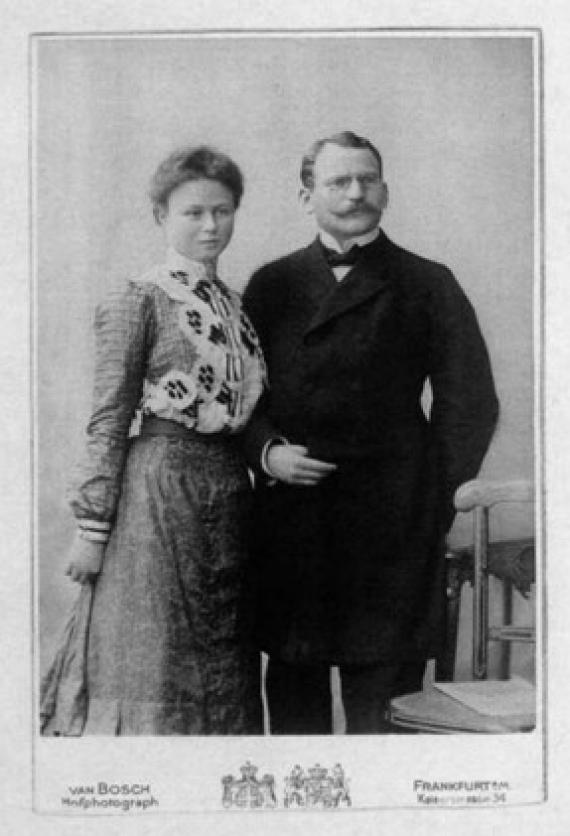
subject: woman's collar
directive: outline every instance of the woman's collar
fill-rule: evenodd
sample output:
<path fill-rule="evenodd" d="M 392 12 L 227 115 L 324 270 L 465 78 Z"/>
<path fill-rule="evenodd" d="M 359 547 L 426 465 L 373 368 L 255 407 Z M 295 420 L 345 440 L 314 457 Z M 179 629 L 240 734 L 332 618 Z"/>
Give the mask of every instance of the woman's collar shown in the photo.
<path fill-rule="evenodd" d="M 212 279 L 216 277 L 216 261 L 205 262 L 201 262 L 193 260 L 181 254 L 172 248 L 168 248 L 166 258 L 166 266 L 175 279 L 177 273 L 186 274 L 191 283 L 202 278 Z"/>

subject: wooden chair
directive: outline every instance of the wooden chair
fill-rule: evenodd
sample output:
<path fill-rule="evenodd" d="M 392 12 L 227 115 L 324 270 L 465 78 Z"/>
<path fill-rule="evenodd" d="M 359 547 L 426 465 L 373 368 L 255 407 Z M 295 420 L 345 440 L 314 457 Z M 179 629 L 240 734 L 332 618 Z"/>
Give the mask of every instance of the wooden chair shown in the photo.
<path fill-rule="evenodd" d="M 512 624 L 514 587 L 526 598 L 534 581 L 534 538 L 489 542 L 489 512 L 495 506 L 502 503 L 533 503 L 532 485 L 527 481 L 493 482 L 474 480 L 461 486 L 453 497 L 457 511 L 473 514 L 473 546 L 467 549 L 449 550 L 447 554 L 448 601 L 447 640 L 444 652 L 436 667 L 436 681 L 424 691 L 395 698 L 390 704 L 390 720 L 394 725 L 425 732 L 440 733 L 466 732 L 493 733 L 531 730 L 535 724 L 535 687 L 524 680 L 510 677 L 510 651 L 513 642 L 535 643 L 535 632 L 532 626 L 516 626 Z M 467 580 L 473 584 L 472 680 L 468 682 L 453 682 L 454 666 L 461 589 Z M 491 573 L 502 581 L 502 621 L 500 625 L 489 625 L 489 577 Z M 491 642 L 498 642 L 502 645 L 499 680 L 488 680 L 488 647 Z"/>

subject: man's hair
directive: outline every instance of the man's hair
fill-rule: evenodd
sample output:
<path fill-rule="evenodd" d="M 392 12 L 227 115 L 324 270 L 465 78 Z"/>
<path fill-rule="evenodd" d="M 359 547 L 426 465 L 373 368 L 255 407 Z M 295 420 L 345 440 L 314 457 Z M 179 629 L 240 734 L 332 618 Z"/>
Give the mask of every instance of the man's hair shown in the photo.
<path fill-rule="evenodd" d="M 238 208 L 243 192 L 243 176 L 237 164 L 226 155 L 206 145 L 200 146 L 188 146 L 175 150 L 158 166 L 150 182 L 149 195 L 153 208 L 154 217 L 158 221 L 158 210 L 165 207 L 172 191 L 185 182 L 204 178 L 220 182 L 230 191 L 233 197 L 234 207 Z"/>
<path fill-rule="evenodd" d="M 369 140 L 350 131 L 343 131 L 318 140 L 313 143 L 303 157 L 301 165 L 300 175 L 303 186 L 309 189 L 314 189 L 314 168 L 317 157 L 327 143 L 334 144 L 344 148 L 367 149 L 371 151 L 378 164 L 380 177 L 382 177 L 383 170 L 382 159 L 378 150 Z"/>

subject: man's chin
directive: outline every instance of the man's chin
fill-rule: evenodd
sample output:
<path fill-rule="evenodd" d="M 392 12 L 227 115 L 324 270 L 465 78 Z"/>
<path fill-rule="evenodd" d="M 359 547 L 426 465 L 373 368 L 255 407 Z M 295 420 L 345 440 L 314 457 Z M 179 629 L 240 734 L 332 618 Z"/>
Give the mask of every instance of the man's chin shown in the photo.
<path fill-rule="evenodd" d="M 372 221 L 368 216 L 367 218 L 361 217 L 353 217 L 347 222 L 342 224 L 338 231 L 341 232 L 344 237 L 355 237 L 367 234 L 378 227 L 379 219 L 375 219 Z"/>

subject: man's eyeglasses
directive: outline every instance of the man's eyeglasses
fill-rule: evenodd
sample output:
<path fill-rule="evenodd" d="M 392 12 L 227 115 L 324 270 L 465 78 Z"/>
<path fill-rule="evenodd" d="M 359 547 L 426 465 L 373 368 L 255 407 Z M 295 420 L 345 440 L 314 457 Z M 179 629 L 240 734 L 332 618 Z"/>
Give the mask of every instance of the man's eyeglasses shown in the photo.
<path fill-rule="evenodd" d="M 347 191 L 355 180 L 364 189 L 369 189 L 379 185 L 381 181 L 380 174 L 372 174 L 357 175 L 353 177 L 347 176 L 338 177 L 325 181 L 325 186 L 333 191 Z"/>

